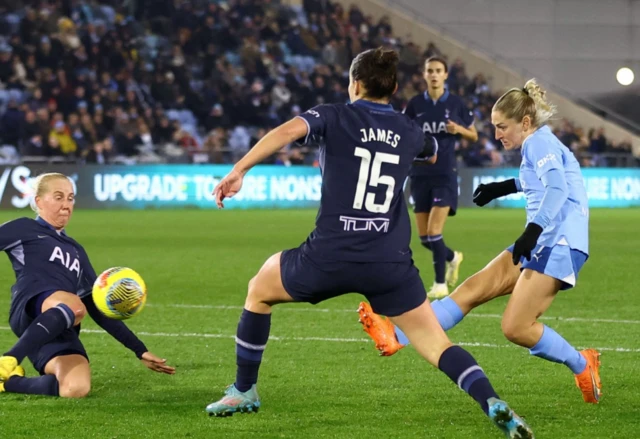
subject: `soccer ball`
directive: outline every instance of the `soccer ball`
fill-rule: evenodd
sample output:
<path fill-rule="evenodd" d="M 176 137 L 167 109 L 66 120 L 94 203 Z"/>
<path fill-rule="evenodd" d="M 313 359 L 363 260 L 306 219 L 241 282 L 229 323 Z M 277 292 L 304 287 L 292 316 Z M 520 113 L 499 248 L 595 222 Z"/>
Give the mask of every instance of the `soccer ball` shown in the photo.
<path fill-rule="evenodd" d="M 122 320 L 128 319 L 140 313 L 145 305 L 147 296 L 147 291 L 145 283 L 139 274 L 130 268 L 122 267 L 114 267 L 106 270 L 98 276 L 93 286 L 92 293 L 93 300 L 97 308 L 106 316 L 113 319 Z"/>

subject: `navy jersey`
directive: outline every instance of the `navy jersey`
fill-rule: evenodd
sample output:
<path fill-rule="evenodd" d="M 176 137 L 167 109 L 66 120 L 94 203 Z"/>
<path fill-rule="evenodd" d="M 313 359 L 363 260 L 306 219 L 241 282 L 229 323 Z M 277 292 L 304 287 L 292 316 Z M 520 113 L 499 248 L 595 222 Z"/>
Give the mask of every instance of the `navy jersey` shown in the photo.
<path fill-rule="evenodd" d="M 96 275 L 83 247 L 73 239 L 67 236 L 64 231 L 58 232 L 41 218 L 34 219 L 24 217 L 0 225 L 0 248 L 7 253 L 16 276 L 16 282 L 11 289 L 12 293 L 12 304 L 18 299 L 32 297 L 42 292 L 50 290 L 61 290 L 76 294 L 81 297 L 90 294 Z"/>
<path fill-rule="evenodd" d="M 392 106 L 359 100 L 351 104 L 320 105 L 300 115 L 308 126 L 307 140 L 312 136 L 323 140 L 320 144 L 320 167 L 322 175 L 321 201 L 315 228 L 303 246 L 303 251 L 315 260 L 355 262 L 397 262 L 411 260 L 410 243 L 411 226 L 403 193 L 403 184 L 415 159 L 431 155 L 426 150 L 431 139 L 406 115 L 396 112 Z"/>
<path fill-rule="evenodd" d="M 439 145 L 437 162 L 432 166 L 415 166 L 411 171 L 411 176 L 424 175 L 455 175 L 457 171 L 455 152 L 455 147 L 458 135 L 453 135 L 447 132 L 446 123 L 450 120 L 466 128 L 472 125 L 474 120 L 473 113 L 468 110 L 464 102 L 460 97 L 450 94 L 448 90 L 435 102 L 430 98 L 427 92 L 413 97 L 408 103 L 404 113 L 412 119 L 423 129 L 424 133 L 432 135 L 437 139 Z"/>

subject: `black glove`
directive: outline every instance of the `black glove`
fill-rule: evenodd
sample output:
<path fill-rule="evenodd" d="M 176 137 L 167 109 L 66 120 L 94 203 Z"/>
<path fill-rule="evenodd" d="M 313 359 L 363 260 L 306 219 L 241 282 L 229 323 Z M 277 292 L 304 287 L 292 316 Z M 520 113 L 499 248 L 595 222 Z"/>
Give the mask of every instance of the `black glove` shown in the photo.
<path fill-rule="evenodd" d="M 523 256 L 529 261 L 531 258 L 531 251 L 535 248 L 538 239 L 543 231 L 542 227 L 535 223 L 529 223 L 522 234 L 515 242 L 512 255 L 513 264 L 517 266 Z"/>
<path fill-rule="evenodd" d="M 487 204 L 494 199 L 514 193 L 518 193 L 518 190 L 514 178 L 500 182 L 496 182 L 487 184 L 480 184 L 475 190 L 473 194 L 473 202 L 477 205 L 481 207 Z"/>

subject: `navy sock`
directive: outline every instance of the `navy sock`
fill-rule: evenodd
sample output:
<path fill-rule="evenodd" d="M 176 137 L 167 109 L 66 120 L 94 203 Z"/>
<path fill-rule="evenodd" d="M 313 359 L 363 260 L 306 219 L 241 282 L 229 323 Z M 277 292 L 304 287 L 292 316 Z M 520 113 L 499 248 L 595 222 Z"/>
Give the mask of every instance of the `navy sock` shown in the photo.
<path fill-rule="evenodd" d="M 420 238 L 421 243 L 426 249 L 431 250 L 432 250 L 431 244 L 429 241 L 429 236 L 427 235 L 421 235 Z M 454 251 L 445 245 L 446 257 L 446 262 L 451 262 L 454 258 Z M 438 235 L 436 236 L 440 236 L 442 235 Z"/>
<path fill-rule="evenodd" d="M 244 309 L 238 325 L 236 339 L 236 347 L 237 369 L 235 386 L 239 391 L 244 392 L 248 391 L 258 381 L 258 373 L 265 347 L 269 337 L 271 314 L 258 314 Z"/>
<path fill-rule="evenodd" d="M 3 355 L 15 357 L 20 364 L 26 356 L 32 352 L 36 352 L 38 349 L 58 336 L 65 330 L 72 327 L 75 319 L 73 311 L 66 305 L 61 303 L 55 307 L 49 309 L 35 318 L 13 347 Z"/>
<path fill-rule="evenodd" d="M 432 235 L 428 237 L 431 247 L 433 254 L 433 259 L 435 274 L 435 282 L 441 284 L 445 282 L 445 274 L 447 250 L 443 239 L 441 235 Z"/>
<path fill-rule="evenodd" d="M 45 375 L 38 377 L 27 377 L 13 376 L 6 381 L 4 385 L 6 391 L 12 393 L 31 394 L 38 395 L 59 396 L 59 384 L 55 375 Z"/>
<path fill-rule="evenodd" d="M 485 414 L 488 414 L 488 405 L 487 400 L 492 397 L 499 398 L 488 379 L 472 355 L 462 348 L 458 346 L 451 346 L 442 353 L 438 363 L 438 368 L 442 371 L 463 390 L 473 398 L 481 407 Z"/>
<path fill-rule="evenodd" d="M 421 244 L 426 248 L 429 250 L 432 250 L 431 245 L 429 241 L 429 236 L 425 235 L 421 235 L 420 238 Z"/>
<path fill-rule="evenodd" d="M 446 244 L 445 243 L 446 258 L 446 262 L 450 262 L 454 259 L 455 255 L 453 250 L 446 246 Z M 444 245 L 444 240 L 442 240 L 443 242 Z"/>

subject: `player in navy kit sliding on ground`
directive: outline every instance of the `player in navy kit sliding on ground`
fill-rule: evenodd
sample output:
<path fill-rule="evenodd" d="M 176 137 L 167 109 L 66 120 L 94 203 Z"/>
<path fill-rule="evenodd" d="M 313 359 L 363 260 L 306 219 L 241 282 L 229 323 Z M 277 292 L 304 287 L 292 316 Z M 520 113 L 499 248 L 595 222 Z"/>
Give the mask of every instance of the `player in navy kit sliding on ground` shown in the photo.
<path fill-rule="evenodd" d="M 269 258 L 255 277 L 250 281 L 244 309 L 237 329 L 236 342 L 237 373 L 235 382 L 220 400 L 209 405 L 206 410 L 210 415 L 227 416 L 237 412 L 254 412 L 260 408 L 260 400 L 256 388 L 259 367 L 269 335 L 272 307 L 278 303 L 305 302 L 316 304 L 324 300 L 352 292 L 364 294 L 376 312 L 387 316 L 402 329 L 422 356 L 442 371 L 478 402 L 482 409 L 509 438 L 533 438 L 530 428 L 497 395 L 483 371 L 467 351 L 451 343 L 437 321 L 426 298 L 426 292 L 412 260 L 409 246 L 411 230 L 409 217 L 402 193 L 402 183 L 415 159 L 424 160 L 436 153 L 434 141 L 405 115 L 396 112 L 387 102 L 397 88 L 396 69 L 398 57 L 396 52 L 377 49 L 363 52 L 354 59 L 350 72 L 350 104 L 320 105 L 270 132 L 242 159 L 214 190 L 218 206 L 223 208 L 223 200 L 236 194 L 241 189 L 243 177 L 251 168 L 286 145 L 302 137 L 319 136 L 324 138 L 320 162 L 323 177 L 321 203 L 314 230 L 300 247 L 278 253 Z"/>
<path fill-rule="evenodd" d="M 20 340 L 0 358 L 0 392 L 34 394 L 78 398 L 86 396 L 90 392 L 91 378 L 88 356 L 79 338 L 80 324 L 87 312 L 99 326 L 133 352 L 149 369 L 173 375 L 175 369 L 147 350 L 144 344 L 127 327 L 123 322 L 107 318 L 98 310 L 92 300 L 91 293 L 96 274 L 83 247 L 65 233 L 65 229 L 72 215 L 75 196 L 72 182 L 63 174 L 52 173 L 39 176 L 35 181 L 35 198 L 32 205 L 39 215 L 36 219 L 20 218 L 0 225 L 0 248 L 8 254 L 16 275 L 16 282 L 11 289 L 10 327 Z M 41 377 L 25 377 L 24 369 L 19 365 L 25 357 L 29 358 Z"/>
<path fill-rule="evenodd" d="M 455 147 L 459 137 L 463 137 L 474 143 L 477 139 L 477 132 L 473 124 L 473 113 L 469 111 L 461 98 L 450 93 L 445 87 L 445 82 L 448 76 L 448 67 L 444 58 L 432 57 L 425 61 L 424 79 L 427 83 L 427 91 L 412 98 L 405 109 L 405 114 L 415 121 L 426 133 L 435 137 L 439 145 L 437 159 L 433 166 L 414 166 L 410 173 L 410 187 L 413 200 L 416 223 L 422 245 L 432 251 L 435 277 L 433 285 L 428 293 L 429 299 L 441 299 L 449 294 L 449 287 L 454 287 L 457 282 L 460 265 L 463 259 L 463 253 L 448 248 L 442 235 L 447 217 L 456 215 L 458 199 L 458 180 Z M 407 341 L 400 332 L 397 336 L 403 344 Z"/>

